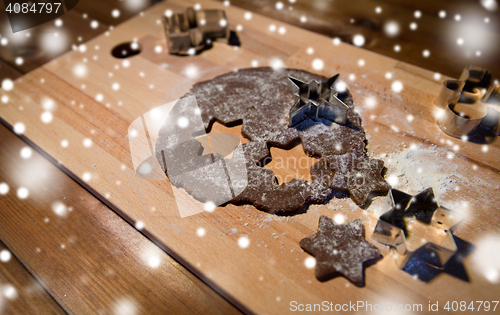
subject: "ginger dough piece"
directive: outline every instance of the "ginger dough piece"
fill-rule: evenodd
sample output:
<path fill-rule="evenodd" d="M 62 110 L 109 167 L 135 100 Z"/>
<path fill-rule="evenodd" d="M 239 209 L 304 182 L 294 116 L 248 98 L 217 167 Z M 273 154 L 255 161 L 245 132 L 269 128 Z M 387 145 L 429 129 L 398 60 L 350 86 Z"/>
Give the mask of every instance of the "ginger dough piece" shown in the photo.
<path fill-rule="evenodd" d="M 343 224 L 337 224 L 331 219 L 325 216 L 320 216 L 318 230 L 315 234 L 301 240 L 299 244 L 302 249 L 316 258 L 315 275 L 318 280 L 325 281 L 339 275 L 343 276 L 358 286 L 364 286 L 363 263 L 367 261 L 374 260 L 381 257 L 380 250 L 372 244 L 365 240 L 364 226 L 359 218 Z"/>
<path fill-rule="evenodd" d="M 346 125 L 341 125 L 330 122 L 307 120 L 294 127 L 289 127 L 289 111 L 294 102 L 294 93 L 289 84 L 288 75 L 307 82 L 314 80 L 321 82 L 327 78 L 301 70 L 287 69 L 276 70 L 269 67 L 240 69 L 194 85 L 186 96 L 195 95 L 206 132 L 208 132 L 215 121 L 228 125 L 242 124 L 242 135 L 251 141 L 242 145 L 245 156 L 248 182 L 245 188 L 229 202 L 236 204 L 252 204 L 259 209 L 276 214 L 293 214 L 305 211 L 310 204 L 322 204 L 327 202 L 340 190 L 348 192 L 355 202 L 360 206 L 364 205 L 368 196 L 366 192 L 374 187 L 377 193 L 387 192 L 390 188 L 380 173 L 383 166 L 383 161 L 368 159 L 365 148 L 365 135 L 359 116 L 354 111 L 352 96 L 348 91 L 339 94 L 339 98 L 349 107 Z M 319 158 L 318 162 L 311 167 L 313 182 L 296 178 L 279 186 L 272 170 L 263 168 L 261 161 L 271 156 L 269 148 L 273 146 L 284 149 L 292 147 L 302 142 L 305 154 Z M 341 180 L 329 180 L 339 171 L 345 172 L 345 169 L 332 169 L 328 159 L 348 154 L 355 161 L 360 160 L 374 167 L 355 169 L 367 178 L 364 185 L 343 185 Z M 210 200 L 208 174 L 201 172 L 193 177 L 200 176 L 200 182 L 170 179 L 173 185 L 183 188 L 195 198 L 203 202 Z M 177 124 L 165 123 L 160 131 L 156 147 L 156 157 L 166 172 L 160 151 L 168 146 L 169 136 L 178 132 Z M 170 114 L 169 121 L 176 121 L 175 115 L 182 113 L 182 109 L 176 109 L 177 104 Z"/>

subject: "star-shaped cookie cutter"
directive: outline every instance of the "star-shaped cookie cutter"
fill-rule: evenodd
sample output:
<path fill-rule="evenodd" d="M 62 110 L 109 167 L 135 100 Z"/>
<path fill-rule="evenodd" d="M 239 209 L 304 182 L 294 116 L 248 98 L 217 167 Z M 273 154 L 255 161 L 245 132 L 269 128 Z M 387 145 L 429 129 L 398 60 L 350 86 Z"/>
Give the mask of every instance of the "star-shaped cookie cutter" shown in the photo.
<path fill-rule="evenodd" d="M 308 83 L 296 78 L 289 76 L 288 77 L 294 88 L 294 103 L 289 112 L 289 126 L 292 127 L 297 125 L 307 119 L 311 119 L 316 122 L 324 119 L 330 122 L 345 125 L 347 118 L 347 112 L 350 108 L 337 97 L 339 92 L 332 87 L 338 78 L 338 74 L 322 82 L 314 80 Z"/>
<path fill-rule="evenodd" d="M 494 134 L 498 134 L 500 113 L 488 105 L 496 103 L 500 103 L 500 84 L 492 84 L 492 74 L 487 70 L 478 66 L 469 65 L 463 71 L 458 80 L 450 80 L 444 81 L 439 96 L 435 99 L 434 104 L 439 107 L 443 108 L 444 112 L 438 120 L 439 127 L 448 135 L 459 138 L 474 134 L 481 125 Z"/>
<path fill-rule="evenodd" d="M 164 29 L 166 34 L 168 50 L 170 54 L 187 55 L 193 55 L 203 50 L 214 41 L 220 38 L 228 38 L 229 34 L 228 21 L 224 10 L 196 10 L 192 7 L 188 7 L 185 12 L 179 13 L 172 13 L 169 10 L 163 18 Z"/>
<path fill-rule="evenodd" d="M 410 259 L 417 259 L 426 263 L 436 268 L 442 268 L 457 251 L 457 246 L 453 234 L 456 230 L 457 226 L 463 219 L 461 215 L 438 205 L 432 188 L 428 188 L 414 196 L 405 193 L 396 189 L 391 189 L 383 206 L 383 210 L 387 212 L 380 216 L 372 236 L 373 239 L 383 244 L 390 246 L 396 253 L 396 262 L 399 268 L 402 270 Z M 442 241 L 438 244 L 428 241 L 413 251 L 410 250 L 407 241 L 408 233 L 406 221 L 413 218 L 427 225 L 436 232 L 442 234 Z"/>

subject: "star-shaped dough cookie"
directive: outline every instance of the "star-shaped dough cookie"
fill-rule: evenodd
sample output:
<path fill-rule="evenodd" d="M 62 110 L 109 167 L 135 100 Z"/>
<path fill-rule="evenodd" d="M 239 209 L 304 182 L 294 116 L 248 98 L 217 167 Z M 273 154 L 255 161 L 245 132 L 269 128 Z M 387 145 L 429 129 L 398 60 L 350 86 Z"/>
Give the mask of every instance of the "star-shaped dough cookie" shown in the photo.
<path fill-rule="evenodd" d="M 360 144 L 353 147 L 350 151 L 343 155 L 331 156 L 321 160 L 311 168 L 311 173 L 315 176 L 320 176 L 326 181 L 328 186 L 334 190 L 348 192 L 352 200 L 360 207 L 365 207 L 369 201 L 369 195 L 372 193 L 387 193 L 391 187 L 382 176 L 382 172 L 384 165 L 383 161 L 376 159 L 369 159 L 364 151 L 364 147 Z"/>
<path fill-rule="evenodd" d="M 364 286 L 363 267 L 363 262 L 381 257 L 379 249 L 365 240 L 364 233 L 364 226 L 359 218 L 344 224 L 337 224 L 331 219 L 325 216 L 320 216 L 318 231 L 313 235 L 303 239 L 299 243 L 301 248 L 316 258 L 315 277 L 321 281 L 326 281 L 338 275 L 345 277 L 357 286 Z"/>

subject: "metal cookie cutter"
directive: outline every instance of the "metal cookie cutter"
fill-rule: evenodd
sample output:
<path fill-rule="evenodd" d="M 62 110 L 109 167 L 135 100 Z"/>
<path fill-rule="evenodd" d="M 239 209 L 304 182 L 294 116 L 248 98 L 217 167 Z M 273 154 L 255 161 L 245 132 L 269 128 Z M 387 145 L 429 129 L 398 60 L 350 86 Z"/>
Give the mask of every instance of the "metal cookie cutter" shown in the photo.
<path fill-rule="evenodd" d="M 405 193 L 396 189 L 391 189 L 383 206 L 385 212 L 379 219 L 372 236 L 373 239 L 394 249 L 396 253 L 396 263 L 400 269 L 404 269 L 407 262 L 411 259 L 416 259 L 436 268 L 442 268 L 448 261 L 452 257 L 457 253 L 457 246 L 453 236 L 458 224 L 464 219 L 461 215 L 438 205 L 431 187 L 414 196 Z M 438 244 L 422 238 L 422 245 L 415 249 L 410 249 L 407 238 L 412 236 L 408 231 L 409 229 L 407 220 L 413 218 L 427 225 L 426 235 L 430 236 L 433 233 L 442 239 Z"/>
<path fill-rule="evenodd" d="M 444 113 L 438 120 L 439 127 L 448 135 L 458 138 L 474 134 L 481 125 L 494 134 L 498 134 L 500 113 L 490 105 L 500 104 L 500 86 L 492 83 L 492 75 L 488 70 L 475 66 L 469 65 L 463 71 L 458 80 L 448 80 L 443 82 L 443 86 L 438 97 L 434 101 L 435 105 L 444 109 Z"/>
<path fill-rule="evenodd" d="M 294 104 L 291 108 L 289 114 L 289 126 L 292 127 L 299 124 L 308 118 L 314 121 L 321 121 L 321 119 L 327 120 L 329 125 L 334 122 L 338 124 L 345 125 L 347 120 L 347 112 L 350 108 L 336 96 L 340 93 L 332 87 L 340 75 L 338 74 L 320 83 L 315 80 L 307 83 L 295 78 L 288 76 L 289 81 L 292 83 L 294 91 Z"/>
<path fill-rule="evenodd" d="M 164 27 L 166 35 L 169 54 L 189 55 L 193 55 L 210 46 L 212 42 L 219 38 L 229 38 L 229 33 L 228 22 L 224 10 L 195 10 L 189 6 L 184 13 L 175 13 L 167 12 L 163 19 Z"/>

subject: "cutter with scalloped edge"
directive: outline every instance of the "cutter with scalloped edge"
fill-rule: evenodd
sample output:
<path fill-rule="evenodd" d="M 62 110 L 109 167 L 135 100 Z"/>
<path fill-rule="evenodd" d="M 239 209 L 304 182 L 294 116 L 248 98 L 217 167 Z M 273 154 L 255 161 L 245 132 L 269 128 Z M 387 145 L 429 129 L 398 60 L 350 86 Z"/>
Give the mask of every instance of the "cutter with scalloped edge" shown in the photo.
<path fill-rule="evenodd" d="M 469 65 L 463 71 L 458 80 L 448 80 L 444 81 L 439 95 L 434 102 L 435 105 L 444 109 L 444 113 L 438 120 L 438 125 L 446 134 L 458 138 L 469 135 L 474 134 L 480 126 L 484 126 L 494 134 L 498 134 L 500 113 L 490 106 L 494 103 L 500 104 L 500 84 L 492 84 L 492 74 L 487 70 L 478 66 Z"/>
<path fill-rule="evenodd" d="M 168 49 L 170 54 L 187 55 L 192 55 L 203 50 L 214 41 L 220 38 L 228 38 L 229 34 L 228 21 L 224 10 L 196 10 L 189 6 L 184 13 L 172 13 L 170 12 L 163 17 L 163 22 L 167 40 Z"/>

